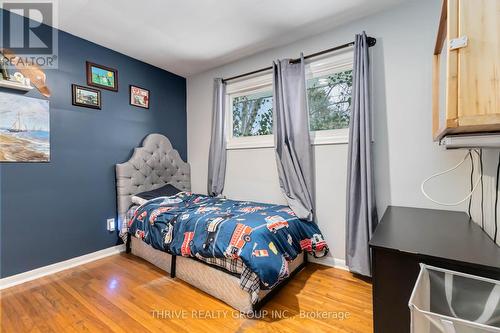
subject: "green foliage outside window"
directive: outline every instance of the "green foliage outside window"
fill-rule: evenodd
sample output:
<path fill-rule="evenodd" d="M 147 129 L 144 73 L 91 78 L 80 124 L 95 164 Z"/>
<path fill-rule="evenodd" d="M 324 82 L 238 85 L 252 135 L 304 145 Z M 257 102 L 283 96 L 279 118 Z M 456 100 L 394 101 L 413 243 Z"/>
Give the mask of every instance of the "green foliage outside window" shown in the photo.
<path fill-rule="evenodd" d="M 309 80 L 307 84 L 309 113 L 310 113 L 310 130 L 315 131 L 337 129 L 348 128 L 349 126 L 351 104 L 352 82 L 352 70 L 348 70 L 323 77 Z"/>
<path fill-rule="evenodd" d="M 267 91 L 269 92 L 241 96 L 233 98 L 233 136 L 236 137 L 246 136 L 265 135 L 272 134 L 272 91 Z"/>

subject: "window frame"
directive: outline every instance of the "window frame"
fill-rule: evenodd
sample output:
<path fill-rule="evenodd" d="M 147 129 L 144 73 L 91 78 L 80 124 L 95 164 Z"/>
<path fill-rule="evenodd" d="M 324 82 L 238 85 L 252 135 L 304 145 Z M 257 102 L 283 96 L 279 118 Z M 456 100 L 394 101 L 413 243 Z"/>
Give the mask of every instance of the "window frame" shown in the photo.
<path fill-rule="evenodd" d="M 268 71 L 262 74 L 234 82 L 228 83 L 226 87 L 226 110 L 225 115 L 226 119 L 226 149 L 245 149 L 268 148 L 274 147 L 274 135 L 262 135 L 239 137 L 233 137 L 233 116 L 232 103 L 234 98 L 250 93 L 255 93 L 272 90 L 272 73 Z M 353 69 L 353 47 L 348 48 L 348 49 L 321 57 L 306 63 L 306 80 L 316 77 L 327 75 L 346 70 Z M 349 128 L 339 129 L 310 131 L 311 145 L 323 145 L 344 144 L 348 143 L 349 137 Z"/>
<path fill-rule="evenodd" d="M 251 93 L 257 93 L 272 90 L 272 73 L 267 73 L 247 79 L 226 85 L 226 133 L 226 149 L 266 148 L 274 147 L 274 135 L 261 135 L 238 137 L 233 137 L 233 113 L 232 107 L 234 98 Z"/>
<path fill-rule="evenodd" d="M 354 54 L 352 46 L 348 49 L 317 59 L 306 64 L 306 83 L 311 78 L 324 76 L 339 72 L 353 69 L 353 58 Z M 310 131 L 311 137 L 311 141 L 313 145 L 340 144 L 344 144 L 348 143 L 349 137 L 349 128 L 344 128 L 342 129 L 337 129 L 314 131 Z"/>

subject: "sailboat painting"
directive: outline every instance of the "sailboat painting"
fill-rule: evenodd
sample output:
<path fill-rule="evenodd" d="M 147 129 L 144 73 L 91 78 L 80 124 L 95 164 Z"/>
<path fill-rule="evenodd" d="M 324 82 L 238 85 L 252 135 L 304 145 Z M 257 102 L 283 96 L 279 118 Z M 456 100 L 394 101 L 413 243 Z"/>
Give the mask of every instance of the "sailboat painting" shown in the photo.
<path fill-rule="evenodd" d="M 50 132 L 49 101 L 41 99 L 31 98 L 16 94 L 12 94 L 0 92 L 0 162 L 48 162 L 50 159 Z"/>

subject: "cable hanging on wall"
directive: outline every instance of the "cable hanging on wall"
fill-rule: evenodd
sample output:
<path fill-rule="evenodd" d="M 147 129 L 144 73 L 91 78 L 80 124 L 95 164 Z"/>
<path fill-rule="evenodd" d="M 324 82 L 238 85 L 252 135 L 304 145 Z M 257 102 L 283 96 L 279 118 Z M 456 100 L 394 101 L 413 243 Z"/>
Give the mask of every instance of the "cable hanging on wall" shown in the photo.
<path fill-rule="evenodd" d="M 456 206 L 461 204 L 471 198 L 474 192 L 477 188 L 481 181 L 483 176 L 482 172 L 476 182 L 474 183 L 466 197 L 456 202 L 442 202 L 434 199 L 427 193 L 425 189 L 425 185 L 431 180 L 435 178 L 443 175 L 453 171 L 460 167 L 469 157 L 472 165 L 471 171 L 471 177 L 473 174 L 473 161 L 472 152 L 473 151 L 469 150 L 462 160 L 456 165 L 451 168 L 435 174 L 427 178 L 422 182 L 421 187 L 421 191 L 426 198 L 437 204 L 445 206 Z M 470 202 L 469 204 L 469 217 L 470 215 Z M 479 155 L 479 154 L 475 149 L 474 151 Z"/>
<path fill-rule="evenodd" d="M 471 165 L 470 182 L 470 189 L 471 193 L 472 193 L 474 189 L 473 186 L 474 182 L 473 184 L 474 166 L 474 161 L 471 150 L 469 150 L 468 154 L 470 158 Z M 470 218 L 471 216 L 471 208 L 473 196 L 471 194 L 468 205 L 468 214 Z"/>
<path fill-rule="evenodd" d="M 493 239 L 495 243 L 497 242 L 498 226 L 498 216 L 497 218 L 498 212 L 498 195 L 499 185 L 500 165 L 500 152 L 499 154 L 497 167 L 496 174 L 496 184 L 495 199 L 494 210 L 495 208 L 494 217 L 494 232 Z"/>
<path fill-rule="evenodd" d="M 483 151 L 482 147 L 479 151 L 480 175 L 481 173 L 481 228 L 484 230 L 484 205 L 484 191 L 483 172 Z"/>

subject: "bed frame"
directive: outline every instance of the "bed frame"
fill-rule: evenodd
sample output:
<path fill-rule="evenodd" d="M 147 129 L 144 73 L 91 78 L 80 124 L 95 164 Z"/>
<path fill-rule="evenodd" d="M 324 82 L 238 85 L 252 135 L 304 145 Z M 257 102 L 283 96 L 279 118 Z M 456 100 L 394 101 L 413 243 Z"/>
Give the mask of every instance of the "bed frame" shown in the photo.
<path fill-rule="evenodd" d="M 259 309 L 300 270 L 307 264 L 307 257 L 305 253 L 289 263 L 290 277 L 271 290 L 260 290 L 259 295 L 259 300 L 256 304 L 252 304 L 250 294 L 239 287 L 239 277 L 228 273 L 219 268 L 194 259 L 174 256 L 162 251 L 157 250 L 140 240 L 128 235 L 126 243 L 127 253 L 131 253 L 146 260 L 163 270 L 169 273 L 172 278 L 176 277 L 221 300 L 236 309 L 244 313 L 249 313 Z M 190 191 L 191 187 L 190 178 L 190 165 L 182 160 L 179 154 L 172 146 L 168 138 L 160 134 L 150 134 L 145 138 L 141 147 L 135 148 L 131 157 L 127 162 L 116 165 L 117 200 L 119 225 L 126 222 L 125 215 L 132 203 L 131 198 L 134 194 L 155 189 L 170 183 L 183 191 Z"/>

